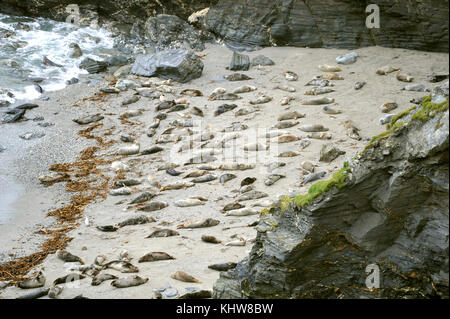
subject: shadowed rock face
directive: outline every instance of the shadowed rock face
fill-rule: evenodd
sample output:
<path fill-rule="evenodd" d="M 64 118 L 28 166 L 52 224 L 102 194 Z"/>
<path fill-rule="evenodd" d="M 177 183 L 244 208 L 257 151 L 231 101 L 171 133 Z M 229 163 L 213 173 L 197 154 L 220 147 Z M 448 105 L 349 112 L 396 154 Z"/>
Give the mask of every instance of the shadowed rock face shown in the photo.
<path fill-rule="evenodd" d="M 20 15 L 46 17 L 59 21 L 64 21 L 68 15 L 65 8 L 70 4 L 75 4 L 79 5 L 82 16 L 84 11 L 92 10 L 97 12 L 99 16 L 109 20 L 113 20 L 128 24 L 132 24 L 136 22 L 136 18 L 145 21 L 148 17 L 160 14 L 171 14 L 176 15 L 186 20 L 189 15 L 196 11 L 200 10 L 215 4 L 218 0 L 184 0 L 180 1 L 176 0 L 130 0 L 126 1 L 120 0 L 2 0 L 0 3 L 0 12 Z"/>
<path fill-rule="evenodd" d="M 21 15 L 45 17 L 64 22 L 69 14 L 66 10 L 68 4 L 79 4 L 81 24 L 87 24 L 98 18 L 100 25 L 108 25 L 121 32 L 142 39 L 136 33 L 146 32 L 144 25 L 148 18 L 161 14 L 174 15 L 186 21 L 191 13 L 210 7 L 209 13 L 195 24 L 223 39 L 232 48 L 238 50 L 246 49 L 250 50 L 261 46 L 282 45 L 294 46 L 352 48 L 375 45 L 432 51 L 448 52 L 448 22 L 449 0 L 400 0 L 396 1 L 382 0 L 365 1 L 361 0 L 252 0 L 245 1 L 224 0 L 101 0 L 1 0 L 0 5 L 0 12 Z M 367 15 L 365 11 L 367 5 L 372 3 L 380 6 L 381 29 L 367 29 L 365 24 Z M 192 47 L 193 42 L 198 46 L 195 39 L 188 39 Z M 209 39 L 209 34 L 205 32 L 201 36 Z M 175 25 L 169 21 L 164 21 L 167 26 Z M 188 35 L 194 34 L 189 30 Z"/>
<path fill-rule="evenodd" d="M 325 0 L 255 0 L 238 2 L 231 0 L 220 0 L 217 5 L 210 9 L 204 20 L 205 27 L 218 36 L 224 39 L 229 46 L 238 49 L 246 49 L 259 46 L 284 45 L 296 46 L 353 48 L 357 47 L 375 45 L 432 51 L 443 51 L 448 52 L 448 14 L 449 6 L 448 1 L 430 0 L 397 1 L 379 0 L 368 1 L 342 0 L 329 1 Z M 365 23 L 368 14 L 364 11 L 369 3 L 380 5 L 381 19 L 381 29 L 367 29 Z"/>
<path fill-rule="evenodd" d="M 258 227 L 257 240 L 249 256 L 239 263 L 236 268 L 221 275 L 214 288 L 214 298 L 408 298 L 449 297 L 449 211 L 449 116 L 448 108 L 425 122 L 417 119 L 410 121 L 415 111 L 400 121 L 410 124 L 395 129 L 392 133 L 378 139 L 349 165 L 350 171 L 343 187 L 339 189 L 335 186 L 302 208 L 286 200 L 262 217 Z M 379 265 L 380 288 L 372 291 L 366 289 L 366 267 L 371 264 Z"/>

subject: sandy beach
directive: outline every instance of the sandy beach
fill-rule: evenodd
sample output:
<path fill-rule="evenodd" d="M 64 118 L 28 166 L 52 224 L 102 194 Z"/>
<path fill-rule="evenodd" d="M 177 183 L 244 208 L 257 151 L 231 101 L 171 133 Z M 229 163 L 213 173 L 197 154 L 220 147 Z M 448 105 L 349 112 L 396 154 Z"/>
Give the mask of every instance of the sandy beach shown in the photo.
<path fill-rule="evenodd" d="M 137 275 L 150 280 L 143 285 L 122 289 L 111 286 L 109 281 L 93 287 L 89 276 L 66 287 L 58 298 L 71 298 L 81 295 L 90 298 L 154 298 L 154 289 L 161 289 L 163 298 L 173 298 L 184 294 L 192 288 L 211 290 L 220 273 L 207 267 L 212 264 L 241 261 L 251 249 L 257 231 L 248 225 L 258 220 L 258 216 L 226 216 L 221 211 L 224 206 L 238 200 L 241 182 L 244 178 L 255 177 L 254 190 L 266 193 L 268 197 L 240 202 L 244 205 L 262 211 L 268 200 L 276 201 L 280 196 L 306 193 L 311 183 L 301 184 L 306 174 L 301 167 L 302 162 L 309 161 L 315 165 L 315 172 L 325 172 L 323 179 L 329 178 L 365 146 L 371 137 L 385 131 L 385 126 L 380 124 L 382 104 L 395 102 L 399 107 L 389 113 L 397 114 L 412 106 L 411 99 L 423 97 L 426 93 L 401 90 L 407 83 L 396 80 L 396 72 L 378 76 L 375 70 L 387 65 L 398 68 L 414 77 L 414 83 L 421 83 L 431 90 L 436 84 L 427 82 L 427 75 L 449 73 L 448 54 L 376 47 L 355 49 L 359 56 L 356 64 L 340 65 L 342 80 L 333 80 L 333 92 L 317 96 L 304 95 L 313 87 L 304 85 L 320 74 L 319 65 L 336 65 L 335 58 L 351 51 L 338 49 L 318 49 L 283 47 L 273 47 L 247 53 L 252 58 L 261 54 L 273 60 L 276 65 L 253 67 L 244 73 L 253 79 L 240 82 L 223 81 L 220 76 L 233 74 L 226 69 L 233 53 L 223 45 L 211 44 L 200 55 L 205 66 L 201 78 L 185 84 L 173 83 L 174 94 L 164 93 L 169 100 L 184 98 L 189 100 L 189 109 L 167 114 L 152 138 L 146 135 L 158 112 L 154 108 L 161 102 L 142 96 L 137 102 L 124 106 L 120 102 L 136 94 L 133 89 L 114 94 L 98 94 L 100 89 L 109 86 L 107 79 L 85 79 L 60 91 L 49 93 L 49 101 L 38 100 L 39 107 L 27 112 L 27 118 L 41 117 L 55 125 L 42 128 L 33 120 L 0 126 L 2 134 L 0 142 L 7 149 L 0 154 L 2 183 L 15 200 L 8 203 L 8 210 L 0 226 L 0 264 L 37 252 L 48 237 L 38 231 L 61 227 L 53 217 L 46 217 L 47 213 L 68 205 L 75 192 L 67 192 L 66 181 L 47 186 L 39 182 L 39 176 L 49 174 L 48 169 L 55 164 L 74 162 L 87 147 L 98 147 L 90 159 L 102 160 L 86 178 L 98 183 L 106 181 L 108 186 L 100 191 L 112 191 L 114 182 L 120 179 L 135 179 L 143 183 L 131 187 L 131 194 L 126 196 L 99 196 L 83 209 L 75 228 L 66 235 L 72 238 L 65 249 L 91 265 L 98 255 L 104 255 L 107 262 L 118 260 L 121 252 L 127 250 L 132 264 L 139 268 Z M 182 179 L 187 174 L 198 170 L 201 164 L 181 165 L 190 156 L 177 151 L 191 129 L 196 137 L 195 128 L 176 127 L 168 134 L 162 134 L 173 120 L 185 121 L 190 118 L 201 124 L 215 136 L 212 140 L 195 141 L 195 152 L 210 152 L 219 159 L 207 164 L 217 166 L 207 174 L 215 174 L 218 179 L 177 190 L 163 190 L 159 187 L 182 181 L 189 182 L 192 178 Z M 302 140 L 277 144 L 277 137 L 257 139 L 261 144 L 269 145 L 269 150 L 260 152 L 243 151 L 243 145 L 252 142 L 252 134 L 261 135 L 273 130 L 279 116 L 292 110 L 306 115 L 294 120 L 300 123 L 284 130 L 288 134 L 309 140 L 310 144 L 302 150 Z M 232 162 L 229 157 L 223 158 L 218 148 L 210 149 L 210 145 L 224 137 L 222 130 L 237 122 L 249 126 L 231 142 L 239 151 L 235 157 L 238 163 L 253 164 L 253 169 L 225 171 L 219 169 L 218 165 Z M 52 254 L 30 271 L 30 275 L 40 270 L 46 275 L 46 288 L 57 278 L 67 275 L 69 266 Z M 157 195 L 151 201 L 166 201 L 169 207 L 153 212 L 140 211 L 129 202 L 145 191 Z M 209 101 L 210 92 L 220 87 L 230 92 L 244 84 L 258 88 L 252 92 L 239 94 L 241 99 L 234 101 Z M 131 144 L 120 141 L 122 135 L 130 135 L 143 151 L 157 145 L 164 151 L 149 155 L 117 156 L 117 150 Z M 153 217 L 156 222 L 123 227 L 114 232 L 101 232 L 96 226 L 113 225 L 140 215 Z M 307 138 L 307 132 L 301 131 L 299 126 L 322 124 L 333 137 L 329 140 Z M 335 98 L 335 102 L 328 105 L 343 112 L 333 116 L 322 111 L 323 105 L 302 105 L 304 101 L 321 97 Z M 323 145 L 330 143 L 346 153 L 329 163 L 318 160 Z M 189 229 L 176 228 L 181 224 L 207 218 L 219 220 L 219 224 L 213 227 Z M 100 126 L 75 124 L 73 119 L 98 113 L 104 116 Z M 198 195 L 207 200 L 202 205 L 191 207 L 176 207 L 174 202 Z M 140 258 L 150 252 L 165 252 L 175 259 L 138 263 Z M 27 292 L 13 285 L 0 290 L 0 298 L 15 298 Z M 177 230 L 178 236 L 158 238 L 145 238 L 158 228 Z M 183 271 L 198 279 L 200 283 L 181 282 L 170 277 L 176 271 Z M 174 169 L 182 173 L 178 176 L 172 176 L 157 168 L 168 163 L 182 163 Z M 19 139 L 20 134 L 42 130 L 46 136 L 28 141 Z M 342 122 L 352 121 L 361 139 L 351 138 Z M 238 105 L 234 110 L 215 116 L 216 109 L 225 103 Z M 178 93 L 185 89 L 198 89 L 204 94 L 199 97 L 182 96 Z M 79 131 L 93 126 L 89 133 L 102 138 L 102 142 L 78 135 Z M 117 159 L 129 167 L 129 171 L 117 172 L 110 165 Z M 249 104 L 262 93 L 272 98 L 271 102 L 254 105 Z M 128 110 L 141 110 L 141 115 L 124 120 L 119 115 Z M 266 186 L 265 179 L 275 173 L 284 176 L 271 186 Z M 223 242 L 218 244 L 207 243 L 201 240 L 202 235 L 212 235 Z M 286 70 L 299 74 L 299 81 L 287 81 L 283 74 Z M 243 117 L 234 114 L 242 108 L 255 108 L 259 109 Z M 121 278 L 130 275 L 111 269 L 101 271 Z M 226 172 L 237 176 L 223 184 L 219 179 Z M 189 113 L 194 105 L 203 111 L 204 118 Z M 283 98 L 291 95 L 295 97 L 288 106 L 279 104 Z M 274 87 L 287 85 L 296 89 L 292 94 Z M 170 143 L 155 143 L 163 135 L 173 138 Z M 277 157 L 281 153 L 289 151 L 299 153 L 294 157 Z M 230 246 L 225 244 L 241 239 L 245 246 Z M 129 79 L 143 83 L 149 79 L 129 75 Z M 269 163 L 286 163 L 269 172 Z M 355 82 L 367 82 L 361 90 L 354 90 Z"/>

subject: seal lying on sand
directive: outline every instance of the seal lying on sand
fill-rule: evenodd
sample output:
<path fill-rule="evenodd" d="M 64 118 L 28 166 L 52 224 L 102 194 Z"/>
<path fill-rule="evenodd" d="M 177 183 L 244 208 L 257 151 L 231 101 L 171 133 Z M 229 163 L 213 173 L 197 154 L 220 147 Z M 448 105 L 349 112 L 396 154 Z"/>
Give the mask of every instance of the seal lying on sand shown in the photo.
<path fill-rule="evenodd" d="M 130 277 L 122 278 L 115 280 L 111 282 L 111 285 L 118 288 L 125 288 L 129 287 L 138 286 L 146 283 L 150 279 L 146 278 L 142 278 L 138 276 L 132 276 Z"/>

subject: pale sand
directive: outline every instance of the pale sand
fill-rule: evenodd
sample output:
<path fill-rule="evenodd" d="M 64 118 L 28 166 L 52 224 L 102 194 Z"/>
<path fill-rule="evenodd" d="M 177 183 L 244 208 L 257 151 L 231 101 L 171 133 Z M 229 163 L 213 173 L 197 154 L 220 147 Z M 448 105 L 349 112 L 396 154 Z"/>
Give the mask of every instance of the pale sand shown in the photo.
<path fill-rule="evenodd" d="M 369 138 L 382 132 L 385 128 L 378 123 L 381 116 L 380 105 L 387 102 L 397 102 L 400 107 L 391 113 L 401 112 L 412 105 L 409 101 L 426 93 L 400 91 L 407 83 L 397 81 L 394 72 L 384 77 L 374 74 L 377 68 L 387 65 L 398 67 L 415 77 L 414 83 L 423 83 L 430 89 L 437 84 L 427 83 L 426 76 L 432 73 L 448 73 L 448 54 L 432 53 L 376 47 L 358 49 L 359 57 L 357 63 L 342 67 L 343 81 L 333 81 L 335 92 L 319 96 L 333 97 L 343 113 L 332 117 L 322 112 L 322 106 L 300 105 L 301 101 L 311 98 L 302 94 L 311 88 L 303 86 L 315 76 L 323 73 L 317 69 L 320 64 L 336 65 L 335 58 L 349 51 L 333 49 L 269 48 L 250 53 L 251 57 L 263 54 L 274 60 L 277 65 L 251 69 L 245 73 L 255 79 L 249 81 L 212 83 L 217 76 L 233 73 L 224 69 L 229 65 L 232 53 L 224 47 L 215 45 L 203 52 L 205 68 L 201 78 L 184 85 L 174 84 L 177 93 L 186 88 L 200 89 L 205 97 L 187 97 L 192 105 L 204 109 L 206 123 L 216 132 L 238 120 L 252 128 L 268 128 L 277 123 L 276 118 L 287 109 L 306 114 L 306 118 L 299 119 L 300 124 L 324 124 L 334 136 L 331 141 L 311 140 L 311 145 L 301 152 L 297 142 L 279 145 L 279 151 L 292 150 L 302 153 L 297 157 L 279 159 L 287 165 L 276 170 L 287 177 L 268 187 L 263 184 L 267 171 L 261 162 L 254 170 L 225 172 L 237 174 L 237 178 L 223 185 L 217 180 L 184 190 L 166 191 L 155 199 L 169 202 L 169 207 L 157 212 L 145 213 L 126 210 L 127 204 L 114 205 L 125 197 L 127 203 L 139 194 L 139 190 L 152 189 L 146 178 L 154 174 L 162 185 L 183 179 L 155 169 L 164 162 L 160 155 L 140 157 L 131 155 L 128 159 L 143 159 L 127 177 L 145 180 L 144 184 L 134 187 L 134 194 L 126 197 L 109 196 L 107 200 L 89 206 L 83 213 L 91 220 L 92 226 L 82 225 L 68 235 L 75 237 L 66 249 L 91 264 L 97 255 L 105 254 L 109 261 L 117 259 L 122 249 L 127 249 L 133 258 L 132 263 L 139 267 L 139 276 L 150 278 L 149 283 L 134 288 L 118 289 L 105 282 L 96 287 L 91 286 L 89 277 L 79 282 L 79 287 L 65 289 L 60 298 L 71 298 L 79 294 L 91 298 L 152 298 L 154 289 L 170 285 L 183 294 L 187 286 L 211 290 L 220 273 L 206 267 L 212 263 L 238 262 L 251 251 L 252 243 L 247 243 L 245 247 L 230 247 L 205 243 L 200 239 L 203 234 L 213 235 L 225 242 L 232 241 L 232 235 L 252 240 L 256 235 L 256 229 L 247 227 L 223 230 L 224 227 L 243 225 L 257 220 L 258 216 L 240 217 L 225 217 L 219 210 L 234 199 L 231 191 L 238 188 L 241 180 L 248 176 L 258 177 L 254 189 L 268 193 L 273 200 L 283 194 L 306 192 L 309 186 L 297 187 L 303 173 L 297 169 L 302 161 L 309 160 L 318 165 L 316 171 L 327 171 L 326 179 L 363 148 Z M 65 125 L 57 137 L 49 129 L 46 134 L 59 141 L 75 135 L 82 128 L 69 120 L 79 114 L 110 113 L 102 122 L 105 126 L 94 132 L 98 134 L 113 126 L 117 127 L 114 137 L 119 140 L 120 133 L 129 132 L 136 136 L 142 150 L 151 146 L 172 119 L 183 119 L 174 112 L 164 121 L 153 138 L 148 138 L 144 133 L 155 115 L 154 106 L 156 102 L 143 97 L 140 101 L 127 107 L 121 107 L 122 98 L 133 95 L 132 90 L 110 97 L 106 103 L 85 103 L 80 107 L 69 107 L 76 101 L 97 91 L 97 87 L 78 84 L 64 91 L 52 94 L 50 102 L 41 102 L 40 113 L 60 111 L 64 118 L 52 119 L 59 126 Z M 221 220 L 219 226 L 190 230 L 179 229 L 180 236 L 165 238 L 145 239 L 161 221 L 169 223 L 165 228 L 176 229 L 176 224 L 209 217 Z M 208 101 L 207 97 L 214 88 L 223 87 L 231 91 L 240 85 L 255 85 L 258 91 L 242 94 L 243 99 L 236 101 Z M 94 226 L 110 225 L 140 214 L 154 217 L 158 221 L 152 224 L 125 227 L 114 233 L 101 233 Z M 67 274 L 63 263 L 52 254 L 36 269 L 42 269 L 47 277 L 47 287 L 56 278 Z M 272 97 L 274 101 L 261 105 L 261 112 L 242 117 L 235 117 L 234 112 L 254 98 L 261 91 Z M 347 153 L 330 164 L 319 162 L 319 152 L 322 145 L 331 142 Z M 127 109 L 143 109 L 145 114 L 131 120 L 146 123 L 138 128 L 120 124 L 118 114 Z M 165 251 L 177 259 L 139 264 L 136 260 L 151 251 Z M 208 198 L 206 205 L 189 208 L 177 208 L 173 203 L 177 200 L 198 195 Z M 280 106 L 281 97 L 292 94 L 273 89 L 278 83 L 296 87 L 296 101 L 292 101 L 290 106 Z M 347 136 L 341 122 L 350 119 L 361 129 L 362 141 L 355 141 Z M 201 284 L 183 283 L 169 277 L 178 270 L 182 270 L 199 279 Z M 239 108 L 213 118 L 216 107 L 225 103 L 235 103 Z M 28 292 L 14 287 L 10 287 L 0 292 L 0 298 L 13 298 Z M 63 183 L 46 188 L 35 182 L 34 189 L 43 191 L 49 199 L 53 190 L 61 191 L 64 187 Z M 93 143 L 76 136 L 79 145 L 66 144 L 74 153 Z M 299 74 L 298 82 L 284 81 L 283 71 L 293 71 Z M 2 246 L 8 247 L 15 235 L 1 237 Z M 353 87 L 356 81 L 368 82 L 362 90 L 355 91 Z M 307 136 L 296 127 L 285 130 L 297 136 Z M 129 276 L 109 269 L 103 272 L 122 277 Z M 196 165 L 177 168 L 177 170 L 190 171 L 195 170 Z M 161 144 L 168 150 L 174 144 Z M 55 197 L 54 208 L 61 205 Z M 243 203 L 248 206 L 261 199 Z M 212 173 L 219 176 L 224 173 L 217 170 Z M 113 176 L 111 168 L 104 167 Z M 19 223 L 28 223 L 25 218 Z"/>

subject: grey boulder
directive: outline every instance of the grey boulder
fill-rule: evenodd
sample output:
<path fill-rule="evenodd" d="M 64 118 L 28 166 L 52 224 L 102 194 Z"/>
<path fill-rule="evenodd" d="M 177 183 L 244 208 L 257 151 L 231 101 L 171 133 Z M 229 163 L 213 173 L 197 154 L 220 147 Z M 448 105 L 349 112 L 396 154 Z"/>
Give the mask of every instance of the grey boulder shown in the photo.
<path fill-rule="evenodd" d="M 173 49 L 171 50 L 165 50 L 149 55 L 141 55 L 137 57 L 135 62 L 132 67 L 131 73 L 136 75 L 148 77 L 159 77 L 165 79 L 171 79 L 181 83 L 185 83 L 200 77 L 202 73 L 204 65 L 200 58 L 191 51 L 178 49 Z"/>

